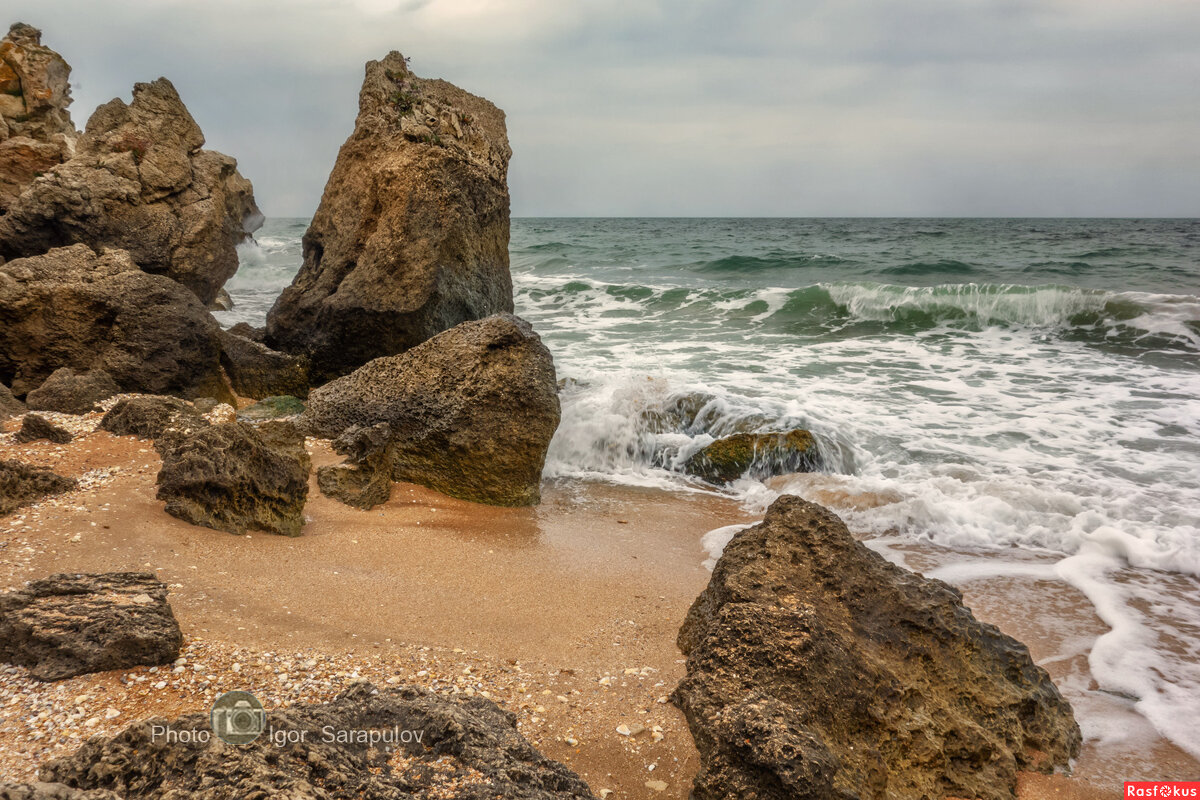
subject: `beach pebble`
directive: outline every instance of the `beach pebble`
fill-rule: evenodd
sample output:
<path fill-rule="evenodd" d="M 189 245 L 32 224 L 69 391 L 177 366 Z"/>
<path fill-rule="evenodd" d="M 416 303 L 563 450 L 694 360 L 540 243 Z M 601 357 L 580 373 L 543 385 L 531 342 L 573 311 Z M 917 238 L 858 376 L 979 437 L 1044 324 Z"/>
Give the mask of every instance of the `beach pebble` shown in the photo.
<path fill-rule="evenodd" d="M 645 787 L 654 791 L 659 792 L 665 791 L 669 786 L 666 782 L 659 780 L 652 780 L 644 782 Z"/>

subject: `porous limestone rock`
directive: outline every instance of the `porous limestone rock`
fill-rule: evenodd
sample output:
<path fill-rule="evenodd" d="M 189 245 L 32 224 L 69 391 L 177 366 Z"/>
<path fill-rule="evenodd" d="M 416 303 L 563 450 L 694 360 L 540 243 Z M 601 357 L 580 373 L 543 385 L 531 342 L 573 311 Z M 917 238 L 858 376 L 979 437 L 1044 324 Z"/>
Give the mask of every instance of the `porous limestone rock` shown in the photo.
<path fill-rule="evenodd" d="M 386 423 L 380 423 L 370 427 L 356 426 L 347 430 L 332 443 L 334 451 L 347 457 L 342 464 L 322 466 L 317 471 L 318 486 L 321 492 L 348 505 L 367 510 L 390 500 L 392 484 L 390 473 L 391 449 L 391 427 Z"/>
<path fill-rule="evenodd" d="M 304 358 L 275 351 L 259 342 L 229 331 L 221 331 L 222 362 L 234 390 L 240 396 L 260 400 L 270 397 L 281 396 L 305 397 L 308 392 L 308 377 L 307 364 Z"/>
<path fill-rule="evenodd" d="M 391 478 L 421 484 L 454 497 L 493 505 L 516 506 L 536 504 L 540 498 L 540 477 L 549 443 L 559 422 L 560 410 L 552 357 L 528 323 L 511 315 L 503 314 L 459 325 L 398 356 L 375 359 L 354 372 L 311 392 L 302 422 L 311 433 L 332 439 L 353 427 L 388 423 L 391 431 Z"/>
<path fill-rule="evenodd" d="M 143 439 L 157 439 L 170 429 L 194 430 L 208 424 L 200 410 L 191 404 L 173 397 L 165 396 L 139 396 L 118 400 L 100 421 L 99 428 L 119 436 L 131 435 Z"/>
<path fill-rule="evenodd" d="M 67 366 L 78 372 L 103 369 L 124 392 L 233 398 L 222 375 L 219 326 L 192 292 L 166 277 L 151 275 L 139 270 L 124 251 L 112 250 L 97 254 L 85 245 L 74 245 L 39 256 L 0 263 L 0 380 L 10 381 L 14 395 L 22 397 L 45 382 L 56 370 Z"/>
<path fill-rule="evenodd" d="M 0 42 L 0 215 L 4 214 L 13 201 L 36 179 L 73 155 L 77 132 L 67 109 L 71 102 L 69 83 L 70 67 L 60 55 L 41 43 L 41 31 L 18 21 Z"/>
<path fill-rule="evenodd" d="M 42 440 L 58 444 L 66 444 L 73 440 L 71 433 L 62 427 L 51 422 L 41 415 L 29 413 L 24 416 L 21 426 L 14 435 L 14 443 L 21 444 Z"/>
<path fill-rule="evenodd" d="M 205 138 L 168 79 L 134 86 L 132 104 L 116 99 L 99 107 L 89 120 L 72 158 L 48 170 L 10 202 L 7 213 L 0 217 L 0 257 L 10 259 L 41 254 L 58 247 L 82 242 L 95 249 L 116 248 L 128 251 L 134 263 L 149 273 L 164 275 L 188 287 L 207 306 L 238 267 L 236 246 L 262 222 L 249 181 L 238 173 L 234 158 L 201 148 Z"/>
<path fill-rule="evenodd" d="M 235 421 L 201 428 L 188 432 L 167 431 L 154 443 L 163 460 L 157 480 L 157 498 L 166 502 L 166 512 L 192 524 L 240 534 L 253 530 L 298 537 L 304 522 L 303 510 L 307 496 L 311 460 L 304 448 L 303 437 L 293 424 L 276 421 L 255 426 Z"/>
<path fill-rule="evenodd" d="M 27 394 L 26 403 L 29 409 L 81 415 L 95 410 L 99 403 L 121 392 L 115 381 L 104 370 L 92 370 L 80 373 L 70 367 L 62 367 L 55 371 L 36 389 Z"/>
<path fill-rule="evenodd" d="M 921 798 L 969 798 L 1013 800 L 1018 771 L 1063 768 L 1079 751 L 1081 736 L 1070 706 L 1022 644 L 972 616 L 956 589 L 891 564 L 853 538 L 840 519 L 823 507 L 786 495 L 771 505 L 763 522 L 735 535 L 716 564 L 709 584 L 690 608 L 677 642 L 687 658 L 687 674 L 672 696 L 683 711 L 702 759 L 692 795 L 698 800 L 751 797 L 767 800 L 914 800 Z"/>
<path fill-rule="evenodd" d="M 77 481 L 56 474 L 47 468 L 31 466 L 14 460 L 0 460 L 0 516 L 8 514 L 20 507 L 35 503 L 44 497 L 58 495 L 77 488 Z"/>
<path fill-rule="evenodd" d="M 292 283 L 278 299 L 268 317 L 267 344 L 280 350 L 309 356 L 315 383 L 344 375 L 372 359 L 404 351 L 462 322 L 513 310 L 509 255 L 509 197 L 505 175 L 511 154 L 501 109 L 442 80 L 417 78 L 399 53 L 393 51 L 384 60 L 368 62 L 354 131 L 341 149 L 318 209 L 303 239 L 303 265 Z"/>
<path fill-rule="evenodd" d="M 29 667 L 32 677 L 49 682 L 87 673 L 169 663 L 178 657 L 183 638 L 167 599 L 168 588 L 151 573 L 60 574 L 30 582 L 24 589 L 0 595 L 0 660 Z"/>
<path fill-rule="evenodd" d="M 0 382 L 0 423 L 14 416 L 18 416 L 24 414 L 26 410 L 25 404 L 15 398 L 8 387 Z"/>
<path fill-rule="evenodd" d="M 293 732 L 294 743 L 279 745 L 263 735 L 247 745 L 229 746 L 215 736 L 200 737 L 201 744 L 181 745 L 153 735 L 153 724 L 165 724 L 185 737 L 191 732 L 212 733 L 209 713 L 194 713 L 168 722 L 161 719 L 139 722 L 114 737 L 94 737 L 74 754 L 43 764 L 39 778 L 89 790 L 110 790 L 123 800 L 224 800 L 228 798 L 288 798 L 294 800 L 391 800 L 447 798 L 466 800 L 595 800 L 585 782 L 567 767 L 542 755 L 517 731 L 515 715 L 480 697 L 447 697 L 410 687 L 381 691 L 366 683 L 358 683 L 330 703 L 267 710 L 265 724 L 274 730 Z M 385 733 L 403 741 L 359 742 L 322 734 L 328 731 Z"/>

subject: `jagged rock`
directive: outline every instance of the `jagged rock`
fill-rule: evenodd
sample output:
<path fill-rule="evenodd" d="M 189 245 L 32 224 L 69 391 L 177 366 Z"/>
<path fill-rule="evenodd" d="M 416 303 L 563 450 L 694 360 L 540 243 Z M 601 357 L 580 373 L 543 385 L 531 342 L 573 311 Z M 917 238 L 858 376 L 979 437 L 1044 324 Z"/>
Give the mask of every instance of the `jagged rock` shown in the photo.
<path fill-rule="evenodd" d="M 528 323 L 506 313 L 482 320 L 463 323 L 400 355 L 377 359 L 361 368 L 310 393 L 304 424 L 317 436 L 333 439 L 354 426 L 371 426 L 385 421 L 391 428 L 391 478 L 421 484 L 454 497 L 496 505 L 515 506 L 536 504 L 540 498 L 540 478 L 549 442 L 559 422 L 560 411 L 552 357 Z"/>
<path fill-rule="evenodd" d="M 710 482 L 720 484 L 730 483 L 745 475 L 758 478 L 790 473 L 815 471 L 820 468 L 821 460 L 816 440 L 807 430 L 795 429 L 784 433 L 740 433 L 718 439 L 691 456 L 683 464 L 684 471 Z"/>
<path fill-rule="evenodd" d="M 176 398 L 165 396 L 141 396 L 119 400 L 100 421 L 99 428 L 115 435 L 131 435 L 143 439 L 158 439 L 169 429 L 197 429 L 208 424 L 198 409 L 192 405 Z"/>
<path fill-rule="evenodd" d="M 235 159 L 201 148 L 205 138 L 169 81 L 162 79 L 135 85 L 131 105 L 117 98 L 99 107 L 89 120 L 74 157 L 48 170 L 12 201 L 6 214 L 0 218 L 0 256 L 9 259 L 40 254 L 54 248 L 82 242 L 96 249 L 115 248 L 126 250 L 141 270 L 170 277 L 188 287 L 207 306 L 238 266 L 236 245 L 261 223 L 262 216 L 255 205 L 251 184 L 237 172 Z"/>
<path fill-rule="evenodd" d="M 23 418 L 21 427 L 14 435 L 14 442 L 20 444 L 43 440 L 58 444 L 66 444 L 73 440 L 69 431 L 51 422 L 38 414 L 29 413 Z"/>
<path fill-rule="evenodd" d="M 41 386 L 27 394 L 26 403 L 31 410 L 48 411 L 80 415 L 95 410 L 99 403 L 121 392 L 115 381 L 104 370 L 93 370 L 78 373 L 70 367 L 63 367 L 54 371 Z"/>
<path fill-rule="evenodd" d="M 1064 766 L 1080 751 L 1080 732 L 1070 706 L 1022 644 L 974 618 L 953 587 L 892 565 L 853 538 L 840 519 L 822 507 L 788 495 L 771 505 L 764 522 L 735 535 L 716 564 L 711 581 L 689 611 L 677 641 L 687 658 L 687 674 L 672 697 L 684 712 L 702 760 L 692 795 L 699 800 L 733 797 L 889 800 L 960 797 L 1012 800 L 1019 770 L 1043 770 Z"/>
<path fill-rule="evenodd" d="M 234 300 L 226 289 L 222 288 L 217 293 L 216 297 L 209 305 L 209 310 L 216 311 L 231 311 L 235 306 Z"/>
<path fill-rule="evenodd" d="M 323 494 L 351 506 L 368 510 L 389 500 L 392 486 L 390 474 L 391 448 L 391 428 L 386 422 L 369 427 L 361 426 L 351 427 L 332 443 L 334 451 L 347 457 L 345 463 L 321 467 L 317 469 L 318 487 Z"/>
<path fill-rule="evenodd" d="M 196 800 L 284 797 L 294 800 L 400 800 L 407 798 L 455 797 L 464 800 L 591 800 L 593 796 L 585 783 L 567 767 L 542 755 L 517 732 L 515 715 L 482 698 L 451 698 L 410 687 L 380 691 L 368 684 L 356 684 L 331 703 L 266 711 L 266 725 L 276 730 L 305 732 L 304 741 L 278 747 L 264 736 L 242 746 L 227 746 L 214 735 L 199 745 L 178 745 L 153 734 L 153 724 L 168 725 L 171 731 L 211 731 L 209 714 L 193 714 L 168 722 L 162 719 L 137 723 L 113 738 L 93 737 L 75 754 L 44 764 L 39 777 L 86 789 L 104 788 L 127 800 L 167 800 L 184 796 Z M 407 741 L 367 743 L 340 742 L 322 734 L 325 730 L 385 733 Z"/>
<path fill-rule="evenodd" d="M 41 44 L 41 31 L 28 25 L 16 22 L 0 43 L 0 215 L 4 214 L 12 203 L 35 179 L 71 157 L 78 134 L 67 109 L 71 102 L 69 86 L 70 67 L 58 53 Z"/>
<path fill-rule="evenodd" d="M 307 364 L 303 358 L 278 352 L 260 343 L 228 331 L 221 331 L 222 363 L 236 393 L 241 396 L 259 400 L 270 397 L 288 395 L 298 397 L 308 396 L 308 384 Z"/>
<path fill-rule="evenodd" d="M 0 384 L 0 422 L 12 417 L 24 414 L 26 410 L 25 404 L 15 398 L 9 388 L 3 384 Z"/>
<path fill-rule="evenodd" d="M 104 370 L 124 392 L 233 398 L 221 374 L 219 327 L 194 294 L 172 280 L 140 271 L 124 251 L 111 250 L 98 255 L 85 245 L 76 245 L 39 256 L 0 263 L 0 376 L 11 377 L 13 393 L 19 397 L 42 384 L 55 371 L 66 366 L 78 371 Z"/>
<path fill-rule="evenodd" d="M 33 677 L 45 681 L 59 680 L 87 673 L 169 663 L 177 657 L 182 643 L 182 635 L 167 600 L 167 587 L 151 573 L 60 574 L 28 583 L 25 589 L 0 595 L 0 660 L 29 667 Z"/>
<path fill-rule="evenodd" d="M 0 783 L 0 800 L 122 800 L 117 794 L 104 790 L 82 790 L 69 787 L 63 784 L 37 782 L 24 784 L 12 784 Z"/>
<path fill-rule="evenodd" d="M 444 81 L 416 78 L 398 52 L 391 52 L 384 60 L 368 62 L 354 132 L 341 148 L 318 209 L 303 241 L 304 263 L 292 284 L 282 293 L 268 316 L 267 344 L 287 352 L 309 355 L 316 383 L 343 375 L 377 357 L 398 354 L 461 322 L 513 310 L 509 255 L 509 198 L 506 179 L 510 148 L 501 109 Z"/>
<path fill-rule="evenodd" d="M 305 403 L 298 398 L 293 396 L 284 395 L 263 398 L 259 402 L 238 411 L 237 417 L 245 421 L 256 421 L 287 418 L 299 415 L 305 410 Z"/>
<path fill-rule="evenodd" d="M 0 460 L 0 516 L 8 514 L 20 507 L 32 504 L 44 497 L 70 492 L 78 486 L 76 481 L 56 474 L 46 468 L 30 466 L 14 460 Z"/>
<path fill-rule="evenodd" d="M 303 510 L 307 495 L 311 461 L 304 447 L 303 435 L 289 423 L 265 423 L 257 427 L 243 422 L 230 422 L 201 428 L 188 433 L 169 431 L 154 443 L 163 461 L 157 480 L 157 498 L 166 502 L 166 512 L 192 524 L 240 534 L 252 529 L 291 536 L 298 536 L 304 523 Z"/>

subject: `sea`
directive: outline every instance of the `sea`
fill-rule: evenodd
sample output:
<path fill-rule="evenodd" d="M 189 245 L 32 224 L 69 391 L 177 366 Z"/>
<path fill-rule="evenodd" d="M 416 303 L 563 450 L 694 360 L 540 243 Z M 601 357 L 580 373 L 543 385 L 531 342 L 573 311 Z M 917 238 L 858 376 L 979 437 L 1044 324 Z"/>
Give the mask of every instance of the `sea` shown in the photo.
<path fill-rule="evenodd" d="M 552 352 L 561 383 L 562 421 L 550 448 L 545 474 L 550 481 L 614 483 L 681 493 L 725 493 L 757 515 L 783 492 L 819 497 L 880 552 L 903 563 L 906 544 L 955 554 L 933 573 L 952 582 L 1007 575 L 1062 582 L 1083 593 L 1108 632 L 1084 642 L 1094 690 L 1127 704 L 1174 744 L 1200 759 L 1200 221 L 1185 219 L 526 219 L 513 219 L 510 250 L 517 314 L 530 321 Z M 815 433 L 825 466 L 819 474 L 740 480 L 720 490 L 684 475 L 682 461 L 715 438 L 741 431 L 778 431 L 799 427 Z M 241 268 L 227 286 L 237 306 L 218 315 L 223 324 L 262 324 L 270 305 L 298 268 L 306 220 L 274 218 L 241 251 Z M 1086 738 L 1121 738 L 1124 723 L 1100 710 L 1081 718 Z M 735 530 L 721 529 L 701 538 L 713 558 Z"/>

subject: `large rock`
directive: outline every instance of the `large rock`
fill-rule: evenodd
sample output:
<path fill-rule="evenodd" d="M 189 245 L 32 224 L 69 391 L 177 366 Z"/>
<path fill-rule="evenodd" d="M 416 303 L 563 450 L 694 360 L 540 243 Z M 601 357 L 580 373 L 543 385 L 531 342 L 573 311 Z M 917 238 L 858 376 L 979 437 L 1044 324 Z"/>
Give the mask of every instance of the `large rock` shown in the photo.
<path fill-rule="evenodd" d="M 43 498 L 71 491 L 77 487 L 77 481 L 56 474 L 46 468 L 32 466 L 13 460 L 0 460 L 0 516 L 8 514 L 20 507 L 34 503 Z"/>
<path fill-rule="evenodd" d="M 817 442 L 808 430 L 795 429 L 787 432 L 771 433 L 738 433 L 718 439 L 691 456 L 683 464 L 684 471 L 713 483 L 727 484 L 745 475 L 760 478 L 789 473 L 813 471 L 820 468 L 821 460 Z"/>
<path fill-rule="evenodd" d="M 23 784 L 0 783 L 0 800 L 122 800 L 119 796 L 105 790 L 83 790 L 70 787 L 60 783 L 35 782 Z"/>
<path fill-rule="evenodd" d="M 0 595 L 0 660 L 29 667 L 32 675 L 41 680 L 59 680 L 87 673 L 169 663 L 177 658 L 182 642 L 182 634 L 166 599 L 168 588 L 150 573 L 109 573 L 101 574 L 61 574 L 29 583 L 25 589 Z"/>
<path fill-rule="evenodd" d="M 222 362 L 234 390 L 240 396 L 260 400 L 268 397 L 281 396 L 305 397 L 309 391 L 307 363 L 304 358 L 275 351 L 257 341 L 239 335 L 230 331 L 221 331 Z"/>
<path fill-rule="evenodd" d="M 388 423 L 380 423 L 370 427 L 352 427 L 333 442 L 333 449 L 347 458 L 342 464 L 322 466 L 317 471 L 318 487 L 323 494 L 351 506 L 367 510 L 390 500 L 392 485 L 390 473 L 392 453 L 391 441 L 392 433 Z"/>
<path fill-rule="evenodd" d="M 71 157 L 78 135 L 67 109 L 71 101 L 69 86 L 70 67 L 58 53 L 41 44 L 41 31 L 28 25 L 16 22 L 0 43 L 0 215 L 4 214 L 15 199 L 38 177 Z"/>
<path fill-rule="evenodd" d="M 528 323 L 506 313 L 478 321 L 463 323 L 400 355 L 375 360 L 347 376 L 311 392 L 303 421 L 314 435 L 333 439 L 352 427 L 388 423 L 391 430 L 391 473 L 394 480 L 418 483 L 455 497 L 494 505 L 517 506 L 538 503 L 540 479 L 549 442 L 559 422 L 560 412 L 552 357 Z"/>
<path fill-rule="evenodd" d="M 0 256 L 9 259 L 40 254 L 54 248 L 82 242 L 93 248 L 124 248 L 142 270 L 170 277 L 191 289 L 207 306 L 238 267 L 236 245 L 262 222 L 248 181 L 237 172 L 235 159 L 202 148 L 204 137 L 171 83 L 162 77 L 152 83 L 136 83 L 130 105 L 117 98 L 99 107 L 88 122 L 73 158 L 45 172 L 12 201 L 6 214 L 0 218 Z"/>
<path fill-rule="evenodd" d="M 461 322 L 513 310 L 509 257 L 509 198 L 505 176 L 510 153 L 502 110 L 444 81 L 417 78 L 396 51 L 381 61 L 368 62 L 354 132 L 341 148 L 318 209 L 303 241 L 304 263 L 291 286 L 282 293 L 268 317 L 267 343 L 280 350 L 310 355 L 315 383 L 345 374 L 374 358 L 400 353 Z"/>
<path fill-rule="evenodd" d="M 26 403 L 31 410 L 48 411 L 80 415 L 88 413 L 96 409 L 99 403 L 120 392 L 120 388 L 106 372 L 99 370 L 77 372 L 70 367 L 62 367 L 52 373 L 42 385 L 27 394 Z"/>
<path fill-rule="evenodd" d="M 1069 707 L 1044 670 L 1034 664 L 1025 646 L 972 616 L 953 587 L 892 565 L 851 537 L 842 521 L 824 508 L 787 495 L 771 506 L 763 523 L 736 534 L 717 563 L 710 583 L 689 611 L 677 642 L 687 657 L 687 674 L 672 697 L 684 712 L 702 760 L 693 795 L 698 800 L 738 797 L 827 800 L 896 800 L 957 797 L 1012 800 L 1018 772 L 1065 766 L 1080 750 L 1080 732 Z"/>
<path fill-rule="evenodd" d="M 0 380 L 10 380 L 14 394 L 20 397 L 39 386 L 57 370 L 67 366 L 78 372 L 103 369 L 124 392 L 181 395 L 187 397 L 209 396 L 233 399 L 222 375 L 220 328 L 194 294 L 170 279 L 141 272 L 124 251 L 109 250 L 99 255 L 83 244 L 0 265 Z"/>
<path fill-rule="evenodd" d="M 142 439 L 157 439 L 170 429 L 194 430 L 208 424 L 199 410 L 191 404 L 172 397 L 160 396 L 139 396 L 119 400 L 100 421 L 99 428 L 119 436 L 130 435 Z"/>
<path fill-rule="evenodd" d="M 303 509 L 307 496 L 311 461 L 304 447 L 303 437 L 293 424 L 275 421 L 256 426 L 241 422 L 230 422 L 197 429 L 188 433 L 169 431 L 155 442 L 163 461 L 157 480 L 157 497 L 165 502 L 168 513 L 192 524 L 240 534 L 252 529 L 291 536 L 298 536 L 304 523 Z"/>
<path fill-rule="evenodd" d="M 170 722 L 160 719 L 141 722 L 112 738 L 94 737 L 75 754 L 44 764 L 40 778 L 90 790 L 107 789 L 125 800 L 224 800 L 228 798 L 288 798 L 292 800 L 397 800 L 440 797 L 467 800 L 591 800 L 593 796 L 585 783 L 567 767 L 543 756 L 517 732 L 515 715 L 482 698 L 448 698 L 410 687 L 380 691 L 368 684 L 357 684 L 331 703 L 266 711 L 265 725 L 276 731 L 289 731 L 298 742 L 278 746 L 263 735 L 247 745 L 229 746 L 211 734 L 209 714 L 191 714 Z M 203 731 L 200 744 L 181 745 L 153 732 L 156 724 L 186 737 Z M 359 732 L 377 737 L 375 742 L 354 741 Z M 344 742 L 326 732 L 350 731 Z"/>

